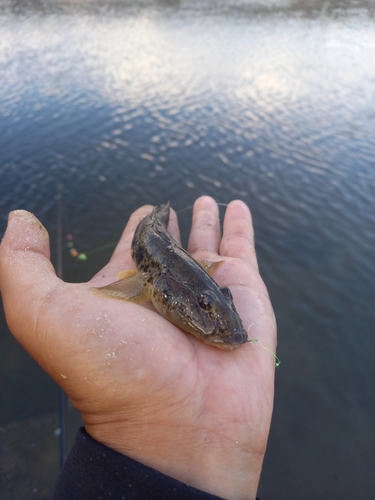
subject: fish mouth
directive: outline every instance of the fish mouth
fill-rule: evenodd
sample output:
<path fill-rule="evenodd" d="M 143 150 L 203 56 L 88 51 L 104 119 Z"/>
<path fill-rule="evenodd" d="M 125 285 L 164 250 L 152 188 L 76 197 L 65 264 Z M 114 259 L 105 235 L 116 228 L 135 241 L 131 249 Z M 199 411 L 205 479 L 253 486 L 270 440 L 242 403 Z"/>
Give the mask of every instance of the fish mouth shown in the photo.
<path fill-rule="evenodd" d="M 230 350 L 236 349 L 238 347 L 247 342 L 248 338 L 248 333 L 244 330 L 243 331 L 215 337 L 210 338 L 209 344 L 221 349 Z"/>

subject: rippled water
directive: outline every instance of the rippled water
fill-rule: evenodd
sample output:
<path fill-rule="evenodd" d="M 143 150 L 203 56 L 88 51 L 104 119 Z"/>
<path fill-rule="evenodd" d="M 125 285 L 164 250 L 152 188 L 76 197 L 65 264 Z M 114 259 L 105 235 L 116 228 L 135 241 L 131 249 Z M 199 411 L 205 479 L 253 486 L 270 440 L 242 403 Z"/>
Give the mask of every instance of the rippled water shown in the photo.
<path fill-rule="evenodd" d="M 117 239 L 131 211 L 145 203 L 158 204 L 169 199 L 176 210 L 190 206 L 199 195 L 210 194 L 223 204 L 237 197 L 249 204 L 254 218 L 261 271 L 271 294 L 279 325 L 279 349 L 282 365 L 277 369 L 275 411 L 259 495 L 266 499 L 368 499 L 375 489 L 374 307 L 375 301 L 374 227 L 375 213 L 375 25 L 371 3 L 327 2 L 177 2 L 65 2 L 4 2 L 0 9 L 0 234 L 5 228 L 8 211 L 22 207 L 35 213 L 50 230 L 54 253 L 57 212 L 56 194 L 59 181 L 64 185 L 64 232 L 72 234 L 76 248 L 90 257 L 85 263 L 64 255 L 65 280 L 80 281 L 91 277 L 109 257 L 110 250 L 94 253 L 95 249 Z M 1 358 L 0 426 L 57 410 L 54 385 L 12 339 L 1 320 Z M 185 240 L 191 214 L 187 210 L 180 215 Z"/>

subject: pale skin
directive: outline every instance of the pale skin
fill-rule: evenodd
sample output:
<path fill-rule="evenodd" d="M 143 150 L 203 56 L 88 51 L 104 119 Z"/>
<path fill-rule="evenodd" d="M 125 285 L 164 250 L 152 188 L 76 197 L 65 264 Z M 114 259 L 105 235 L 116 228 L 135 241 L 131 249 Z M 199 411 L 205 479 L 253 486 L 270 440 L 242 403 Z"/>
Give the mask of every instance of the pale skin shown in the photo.
<path fill-rule="evenodd" d="M 51 264 L 48 234 L 39 221 L 27 211 L 16 211 L 10 214 L 8 227 L 0 246 L 0 285 L 8 325 L 13 335 L 62 388 L 82 415 L 86 430 L 94 439 L 130 457 L 188 484 L 230 500 L 255 500 L 269 432 L 273 402 L 275 358 L 256 343 L 247 343 L 233 351 L 223 351 L 205 344 L 171 324 L 157 313 L 149 302 L 141 305 L 100 297 L 90 289 L 114 282 L 120 270 L 134 268 L 130 253 L 131 240 L 138 222 L 153 209 L 146 205 L 132 214 L 109 263 L 89 283 L 71 284 L 59 280 Z M 251 215 L 246 205 L 240 201 L 231 201 L 226 211 L 222 237 L 220 233 L 217 204 L 211 197 L 201 197 L 195 202 L 188 250 L 194 258 L 224 262 L 213 272 L 213 278 L 222 286 L 229 286 L 245 328 L 249 328 L 249 339 L 257 339 L 271 351 L 276 350 L 276 323 L 266 288 L 259 274 L 255 251 Z M 168 230 L 178 242 L 179 232 L 176 214 L 172 209 Z"/>

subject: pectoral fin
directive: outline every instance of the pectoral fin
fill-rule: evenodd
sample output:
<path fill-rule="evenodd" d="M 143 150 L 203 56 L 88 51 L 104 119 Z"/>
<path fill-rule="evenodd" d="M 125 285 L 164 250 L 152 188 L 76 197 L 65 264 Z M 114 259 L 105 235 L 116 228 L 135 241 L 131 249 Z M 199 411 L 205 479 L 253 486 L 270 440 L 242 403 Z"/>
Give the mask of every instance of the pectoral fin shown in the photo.
<path fill-rule="evenodd" d="M 144 302 L 150 300 L 150 292 L 149 287 L 145 285 L 142 274 L 135 271 L 121 271 L 118 276 L 124 276 L 120 280 L 103 287 L 97 288 L 93 288 L 93 290 L 96 294 L 115 299 L 127 301 L 139 304 Z"/>
<path fill-rule="evenodd" d="M 200 260 L 196 259 L 197 261 L 203 268 L 207 273 L 211 275 L 217 268 L 218 266 L 224 262 L 225 261 L 219 261 L 213 262 L 205 260 Z"/>
<path fill-rule="evenodd" d="M 130 277 L 135 275 L 139 272 L 136 270 L 123 270 L 119 272 L 117 276 L 117 280 L 122 280 L 122 279 Z"/>

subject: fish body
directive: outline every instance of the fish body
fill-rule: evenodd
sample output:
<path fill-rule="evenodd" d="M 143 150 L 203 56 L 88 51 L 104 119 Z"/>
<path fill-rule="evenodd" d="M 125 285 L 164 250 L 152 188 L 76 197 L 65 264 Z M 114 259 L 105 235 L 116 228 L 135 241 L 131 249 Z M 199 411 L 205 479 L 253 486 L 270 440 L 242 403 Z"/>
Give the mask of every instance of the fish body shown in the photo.
<path fill-rule="evenodd" d="M 208 275 L 222 262 L 195 261 L 185 250 L 180 247 L 167 230 L 169 219 L 170 207 L 168 203 L 154 208 L 153 212 L 140 221 L 133 238 L 131 252 L 137 271 L 123 271 L 119 273 L 120 280 L 105 287 L 95 289 L 98 293 L 118 299 L 139 303 L 151 300 L 156 310 L 164 317 L 177 326 L 193 335 L 207 344 L 223 349 L 231 350 L 243 344 L 249 338 L 243 327 L 242 322 L 235 308 L 229 287 L 221 287 Z"/>

